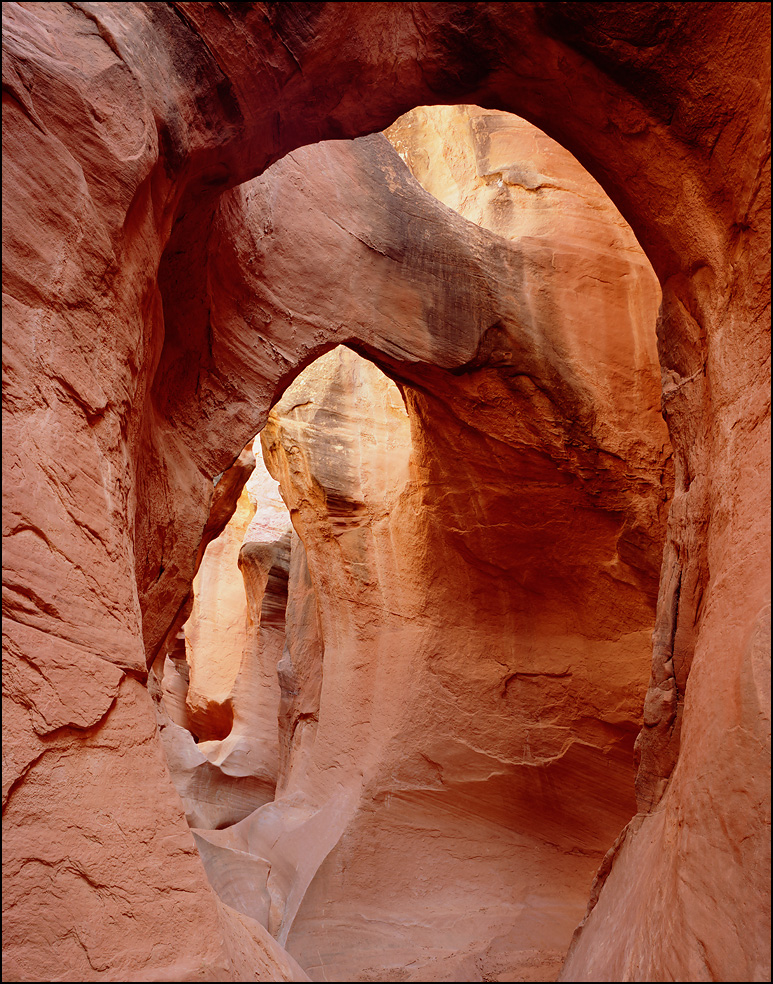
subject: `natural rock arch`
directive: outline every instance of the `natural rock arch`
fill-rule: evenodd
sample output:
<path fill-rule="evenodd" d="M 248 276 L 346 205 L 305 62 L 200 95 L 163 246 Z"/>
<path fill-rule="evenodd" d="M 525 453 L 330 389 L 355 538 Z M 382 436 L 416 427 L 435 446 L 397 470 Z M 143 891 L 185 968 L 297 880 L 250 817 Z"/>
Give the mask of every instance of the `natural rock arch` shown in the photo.
<path fill-rule="evenodd" d="M 560 963 L 584 908 L 593 871 L 634 811 L 631 750 L 646 681 L 669 481 L 654 324 L 661 291 L 634 238 L 599 187 L 567 152 L 516 117 L 457 106 L 455 116 L 437 107 L 401 118 L 401 147 L 425 148 L 422 115 L 436 120 L 444 136 L 437 158 L 469 153 L 452 171 L 465 201 L 485 200 L 500 169 L 516 200 L 490 207 L 480 230 L 442 207 L 417 186 L 382 136 L 323 143 L 294 152 L 223 201 L 210 242 L 211 357 L 223 388 L 238 345 L 291 344 L 294 336 L 354 340 L 400 382 L 413 438 L 399 441 L 399 415 L 384 432 L 378 372 L 350 353 L 327 353 L 287 389 L 263 433 L 300 539 L 320 622 L 298 625 L 287 637 L 282 680 L 299 659 L 302 670 L 281 699 L 284 763 L 274 801 L 224 832 L 195 831 L 213 886 L 224 901 L 262 921 L 317 977 L 390 979 L 390 968 L 420 978 L 423 960 L 444 976 L 478 974 L 470 950 L 490 969 L 492 935 L 516 977 L 523 962 L 536 979 L 534 939 Z M 208 761 L 237 768 L 234 755 L 251 746 L 257 771 L 273 768 L 243 728 L 206 747 Z M 415 929 L 418 912 L 453 923 L 456 905 L 471 907 L 448 954 Z M 488 857 L 494 830 L 507 831 L 479 906 L 471 898 L 485 882 L 446 855 Z M 375 917 L 400 944 L 371 947 L 360 934 Z M 413 830 L 418 840 L 408 855 L 388 837 L 397 824 Z M 188 664 L 206 661 L 231 663 L 220 642 Z M 244 648 L 238 685 L 251 678 L 253 655 Z M 241 393 L 232 388 L 218 402 L 238 408 Z M 295 736 L 290 719 L 303 707 L 302 729 Z M 496 215 L 505 239 L 488 232 Z M 510 909 L 510 892 L 530 901 Z M 432 884 L 433 907 L 418 894 Z M 184 732 L 163 732 L 184 745 Z"/>
<path fill-rule="evenodd" d="M 629 833 L 565 972 L 573 979 L 658 979 L 663 973 L 701 979 L 769 977 L 765 750 L 769 726 L 763 683 L 769 627 L 766 358 L 766 233 L 769 227 L 766 4 L 99 4 L 7 4 L 4 13 L 5 532 L 6 874 L 8 973 L 30 980 L 67 970 L 86 979 L 178 979 L 187 974 L 242 973 L 226 954 L 244 927 L 217 915 L 171 792 L 141 677 L 185 596 L 215 474 L 228 464 L 225 453 L 258 429 L 260 412 L 221 412 L 217 381 L 204 371 L 198 392 L 173 395 L 203 426 L 173 427 L 167 412 L 176 343 L 185 331 L 208 340 L 208 299 L 192 287 L 205 268 L 203 249 L 217 196 L 301 144 L 378 130 L 421 102 L 462 101 L 517 112 L 560 140 L 599 180 L 632 225 L 660 278 L 664 296 L 659 328 L 666 412 L 679 466 L 663 570 L 641 795 L 646 810 Z M 267 407 L 320 341 L 313 341 L 302 356 L 269 361 L 252 397 Z M 723 903 L 720 917 L 696 832 L 717 852 Z M 100 792 L 106 781 L 126 788 L 125 814 L 113 817 Z M 171 489 L 187 488 L 187 514 L 168 523 Z M 177 920 L 202 927 L 192 947 Z M 50 898 L 66 898 L 66 910 L 50 918 Z M 175 855 L 178 886 L 168 885 L 169 858 Z M 133 871 L 118 859 L 141 857 Z M 633 885 L 628 872 L 648 872 Z"/>

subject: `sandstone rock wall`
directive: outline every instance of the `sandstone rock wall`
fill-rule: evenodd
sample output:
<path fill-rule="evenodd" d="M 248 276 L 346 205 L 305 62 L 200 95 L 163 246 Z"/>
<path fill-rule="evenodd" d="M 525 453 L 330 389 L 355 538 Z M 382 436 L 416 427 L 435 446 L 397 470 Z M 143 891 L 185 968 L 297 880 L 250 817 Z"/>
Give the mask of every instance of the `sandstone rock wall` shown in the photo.
<path fill-rule="evenodd" d="M 256 461 L 249 444 L 242 456 L 246 464 L 233 466 L 219 479 L 209 525 L 215 529 L 215 516 L 225 498 L 233 499 L 230 518 L 223 514 L 218 535 L 202 553 L 202 562 L 192 586 L 192 600 L 181 615 L 182 626 L 155 661 L 163 664 L 163 675 L 158 689 L 161 734 L 175 785 L 182 798 L 190 826 L 215 829 L 237 822 L 273 798 L 277 780 L 278 760 L 277 718 L 279 694 L 277 667 L 284 643 L 284 615 L 287 599 L 290 527 L 289 516 L 261 459 Z M 222 489 L 235 483 L 234 471 L 239 469 L 241 496 Z"/>
<path fill-rule="evenodd" d="M 630 222 L 664 286 L 658 345 L 678 484 L 668 530 L 639 798 L 647 814 L 623 846 L 564 972 L 572 979 L 688 976 L 769 980 L 769 736 L 764 688 L 769 598 L 769 148 L 768 6 L 759 3 L 631 4 L 281 5 L 22 3 L 4 7 L 4 766 L 5 976 L 35 981 L 62 969 L 76 979 L 194 979 L 248 973 L 230 954 L 246 945 L 245 924 L 225 915 L 209 892 L 175 792 L 158 752 L 152 701 L 141 685 L 188 595 L 216 476 L 263 424 L 270 405 L 304 363 L 340 338 L 340 323 L 301 317 L 298 305 L 265 306 L 250 330 L 228 332 L 215 282 L 239 252 L 212 222 L 218 195 L 303 143 L 381 129 L 410 107 L 443 99 L 514 110 L 557 138 L 590 168 Z M 470 360 L 481 334 L 475 321 L 471 347 L 427 346 L 410 330 L 416 295 L 435 298 L 465 262 L 422 272 L 393 321 L 377 311 L 384 357 L 453 366 Z M 338 230 L 342 264 L 369 259 L 396 242 Z M 115 822 L 94 809 L 113 769 L 123 792 Z M 346 319 L 365 346 L 374 344 L 364 321 Z M 110 902 L 110 940 L 94 938 Z M 238 210 L 231 201 L 235 244 L 241 242 Z"/>
<path fill-rule="evenodd" d="M 395 125 L 403 151 L 429 149 L 428 174 L 458 145 L 450 119 L 488 145 L 491 131 L 501 140 L 501 165 L 524 168 L 542 141 L 546 190 L 527 199 L 485 206 L 488 185 L 466 159 L 455 161 L 466 211 L 512 232 L 513 252 L 520 262 L 517 310 L 531 312 L 531 336 L 513 319 L 489 332 L 468 364 L 452 373 L 421 369 L 430 392 L 409 384 L 400 365 L 402 396 L 375 368 L 342 348 L 324 356 L 292 384 L 269 418 L 262 444 L 305 548 L 309 575 L 289 593 L 300 591 L 307 622 L 296 618 L 281 669 L 286 683 L 282 727 L 290 743 L 276 801 L 227 831 L 196 836 L 213 884 L 226 902 L 264 921 L 316 977 L 439 979 L 495 973 L 539 979 L 555 974 L 585 904 L 594 870 L 634 810 L 632 746 L 641 721 L 667 497 L 670 450 L 660 414 L 654 327 L 659 290 L 629 229 L 577 162 L 528 125 L 496 113 L 430 110 Z M 323 149 L 293 155 L 292 170 L 279 166 L 245 193 L 272 199 L 274 223 L 301 210 L 294 202 L 299 175 L 319 172 Z M 264 241 L 262 271 L 285 259 Z M 459 926 L 476 897 L 482 917 Z M 533 346 L 533 377 L 524 372 L 526 344 Z M 539 363 L 535 351 L 554 351 L 552 367 Z M 431 929 L 416 929 L 416 911 L 426 913 Z M 276 241 L 300 233 L 285 222 Z M 546 254 L 564 275 L 547 276 Z M 248 878 L 236 864 L 250 857 Z M 440 147 L 425 139 L 429 124 Z M 306 202 L 314 189 L 300 186 Z"/>
<path fill-rule="evenodd" d="M 193 604 L 191 614 L 184 627 L 186 659 L 190 674 L 186 703 L 193 732 L 203 741 L 223 739 L 232 731 L 234 714 L 231 694 L 240 669 L 247 636 L 245 597 L 244 585 L 232 577 L 233 568 L 237 569 L 238 555 L 255 506 L 245 490 L 239 498 L 235 513 L 221 535 L 208 546 L 193 584 Z"/>
<path fill-rule="evenodd" d="M 523 448 L 500 447 L 498 467 L 483 468 L 473 449 L 486 440 L 480 432 L 459 430 L 458 418 L 422 417 L 415 392 L 405 388 L 413 432 L 413 463 L 402 401 L 393 387 L 391 400 L 404 415 L 402 442 L 396 424 L 383 429 L 376 370 L 338 349 L 306 371 L 273 412 L 262 438 L 306 548 L 319 610 L 324 653 L 319 711 L 305 723 L 294 753 L 292 776 L 275 802 L 216 842 L 264 852 L 274 868 L 283 851 L 261 834 L 263 814 L 286 810 L 301 798 L 316 820 L 327 812 L 324 836 L 317 826 L 302 847 L 306 864 L 320 839 L 327 851 L 294 917 L 291 910 L 274 929 L 315 979 L 407 975 L 406 979 L 483 978 L 493 973 L 536 980 L 555 975 L 577 919 L 583 913 L 592 875 L 609 844 L 634 812 L 632 747 L 644 693 L 654 599 L 627 584 L 607 582 L 606 603 L 594 609 L 616 625 L 616 644 L 552 622 L 551 581 L 529 588 L 535 554 L 549 551 L 550 529 L 534 518 L 547 512 L 556 485 L 530 486 L 531 502 L 516 503 L 519 472 L 530 465 Z M 454 439 L 449 475 L 433 470 L 431 456 L 438 433 Z M 357 378 L 371 379 L 370 400 L 351 400 L 348 390 Z M 582 555 L 587 578 L 599 556 L 567 540 L 565 551 Z M 337 370 L 336 387 L 318 385 L 332 364 Z M 542 566 L 560 579 L 553 555 Z M 446 500 L 456 502 L 450 524 Z"/>

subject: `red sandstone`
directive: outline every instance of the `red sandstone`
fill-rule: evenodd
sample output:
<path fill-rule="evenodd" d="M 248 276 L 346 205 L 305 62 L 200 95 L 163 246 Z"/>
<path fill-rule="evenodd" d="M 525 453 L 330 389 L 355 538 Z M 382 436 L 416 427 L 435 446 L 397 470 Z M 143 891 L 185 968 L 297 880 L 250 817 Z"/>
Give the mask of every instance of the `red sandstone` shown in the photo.
<path fill-rule="evenodd" d="M 193 580 L 216 477 L 227 468 L 302 367 L 339 342 L 352 341 L 416 393 L 411 410 L 422 423 L 418 456 L 441 481 L 453 460 L 444 413 L 464 434 L 471 408 L 508 397 L 533 406 L 546 386 L 555 430 L 541 432 L 570 475 L 615 441 L 606 424 L 616 405 L 593 378 L 566 377 L 567 351 L 539 350 L 514 247 L 442 209 L 412 184 L 381 137 L 317 150 L 318 174 L 305 173 L 306 143 L 380 131 L 411 107 L 449 101 L 510 110 L 538 125 L 578 157 L 629 221 L 661 284 L 663 299 L 657 327 L 663 408 L 674 453 L 675 493 L 668 517 L 637 778 L 638 814 L 606 860 L 561 974 L 564 980 L 769 980 L 769 605 L 769 5 L 757 3 L 639 4 L 361 4 L 17 3 L 4 5 L 4 442 L 4 977 L 16 980 L 303 980 L 305 975 L 254 920 L 223 905 L 210 888 L 162 751 L 146 675 L 178 624 Z M 282 256 L 283 201 L 271 199 L 271 173 L 257 191 L 241 186 L 277 160 L 285 181 L 318 191 L 357 187 L 359 197 L 326 198 L 326 212 L 295 227 L 341 249 L 321 272 L 313 254 Z M 628 496 L 642 476 L 624 466 L 610 462 L 601 507 L 625 518 L 621 531 L 601 523 L 596 543 L 621 534 L 622 562 L 650 577 L 654 542 Z M 539 387 L 501 388 L 501 333 Z M 604 591 L 568 578 L 567 590 L 598 608 Z M 331 280 L 348 288 L 344 300 L 305 291 Z M 398 296 L 366 288 L 389 280 L 384 268 L 400 271 Z M 494 434 L 476 465 L 497 465 Z M 440 381 L 462 368 L 453 401 Z M 289 847 L 277 897 L 292 883 Z M 264 259 L 293 277 L 261 277 Z M 452 497 L 437 523 L 465 512 Z M 497 369 L 484 393 L 476 387 L 487 367 Z M 510 436 L 523 437 L 529 425 L 518 415 Z M 336 826 L 327 816 L 314 850 Z M 634 419 L 621 426 L 633 450 Z M 496 540 L 480 544 L 496 558 Z"/>

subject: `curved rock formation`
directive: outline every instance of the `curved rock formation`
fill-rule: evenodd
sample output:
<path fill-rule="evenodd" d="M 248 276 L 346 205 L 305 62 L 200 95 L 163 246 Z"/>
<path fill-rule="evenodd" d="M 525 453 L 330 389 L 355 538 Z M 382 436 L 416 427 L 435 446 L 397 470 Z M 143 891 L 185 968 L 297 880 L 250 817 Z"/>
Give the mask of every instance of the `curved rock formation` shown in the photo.
<path fill-rule="evenodd" d="M 184 627 L 187 665 L 189 669 L 189 683 L 186 700 L 191 730 L 203 741 L 225 738 L 232 729 L 234 714 L 231 695 L 241 664 L 246 641 L 246 616 L 243 587 L 231 578 L 246 531 L 255 510 L 255 504 L 245 489 L 237 501 L 234 513 L 222 532 L 207 548 L 193 584 L 193 603 L 191 613 Z"/>
<path fill-rule="evenodd" d="M 215 829 L 233 824 L 273 798 L 278 772 L 277 718 L 279 695 L 277 664 L 282 654 L 289 560 L 290 518 L 261 459 L 257 463 L 249 445 L 235 465 L 224 473 L 217 483 L 208 527 L 220 533 L 207 548 L 192 587 L 193 601 L 183 610 L 184 623 L 171 644 L 156 660 L 156 666 L 163 661 L 163 676 L 156 690 L 161 702 L 158 709 L 161 734 L 174 783 L 183 800 L 190 826 Z M 226 500 L 232 502 L 227 514 L 222 507 Z"/>
<path fill-rule="evenodd" d="M 639 780 L 641 816 L 622 844 L 564 971 L 568 979 L 769 979 L 769 730 L 764 668 L 769 657 L 769 117 L 768 6 L 759 3 L 640 4 L 224 4 L 181 3 L 7 4 L 4 8 L 4 673 L 5 977 L 50 980 L 64 968 L 73 979 L 251 979 L 232 954 L 263 945 L 259 928 L 224 913 L 209 891 L 155 737 L 154 708 L 143 682 L 189 592 L 213 481 L 263 424 L 271 403 L 304 363 L 344 338 L 292 306 L 253 309 L 253 331 L 232 331 L 217 280 L 246 241 L 237 226 L 229 245 L 226 216 L 239 220 L 239 193 L 219 195 L 304 143 L 380 130 L 410 107 L 444 100 L 516 111 L 562 142 L 598 179 L 631 224 L 664 287 L 658 333 L 666 415 L 675 452 L 676 492 L 669 519 Z M 441 295 L 426 268 L 396 317 L 379 316 L 380 335 L 358 339 L 423 374 L 422 361 L 452 369 L 474 359 L 491 307 L 458 308 L 471 330 L 441 342 L 438 320 L 454 313 L 460 294 Z M 376 258 L 368 228 L 365 237 L 341 252 L 342 265 Z M 411 310 L 415 295 L 439 298 L 436 308 Z M 510 276 L 506 261 L 487 259 L 495 274 Z M 105 804 L 105 781 L 123 796 Z M 535 373 L 538 362 L 527 349 L 522 360 Z"/>
<path fill-rule="evenodd" d="M 262 274 L 240 289 L 242 315 L 265 303 L 267 281 L 276 304 L 293 282 L 289 264 L 347 244 L 322 243 L 321 216 L 333 218 L 342 172 L 354 187 L 369 183 L 377 162 L 390 180 L 346 216 L 356 244 L 366 236 L 379 258 L 368 266 L 369 282 L 349 302 L 350 317 L 363 326 L 375 298 L 400 297 L 406 312 L 418 272 L 433 262 L 464 270 L 463 257 L 475 256 L 489 291 L 483 303 L 503 313 L 469 362 L 449 373 L 421 366 L 422 391 L 406 381 L 417 369 L 385 360 L 401 377 L 414 440 L 411 446 L 402 396 L 376 369 L 341 348 L 319 359 L 292 384 L 270 417 L 261 439 L 306 551 L 310 580 L 292 586 L 288 602 L 298 613 L 281 665 L 284 769 L 275 801 L 226 831 L 196 834 L 213 885 L 228 904 L 264 922 L 316 977 L 431 979 L 497 973 L 540 979 L 554 975 L 585 905 L 593 870 L 634 810 L 631 751 L 644 695 L 671 456 L 660 414 L 654 331 L 658 287 L 628 227 L 574 159 L 525 123 L 500 115 L 459 109 L 452 116 L 489 154 L 487 165 L 542 166 L 545 189 L 533 196 L 476 209 L 476 217 L 510 230 L 512 247 L 442 212 L 406 180 L 380 140 L 300 151 L 245 188 L 241 227 Z M 402 252 L 387 248 L 395 191 L 437 231 L 448 221 L 459 235 L 456 245 L 404 234 Z M 322 262 L 310 262 L 303 283 L 306 305 L 332 323 L 345 288 Z M 463 159 L 456 175 L 470 211 L 489 188 Z M 456 343 L 464 345 L 465 315 L 480 303 L 457 284 Z M 426 127 L 403 119 L 403 150 L 424 148 Z M 449 113 L 423 112 L 447 142 L 439 150 L 453 153 Z M 254 235 L 266 201 L 272 202 L 273 235 Z M 511 264 L 507 295 L 490 272 L 497 262 Z M 431 886 L 419 902 L 413 889 L 418 865 Z M 314 235 L 296 219 L 313 204 Z M 460 921 L 478 895 L 481 919 Z M 423 932 L 415 927 L 417 910 L 432 914 Z M 399 842 L 413 845 L 401 867 Z M 473 862 L 490 854 L 490 870 Z"/>
<path fill-rule="evenodd" d="M 287 392 L 261 436 L 303 541 L 321 616 L 321 697 L 291 752 L 291 775 L 273 805 L 213 839 L 216 844 L 263 855 L 273 871 L 290 863 L 294 881 L 266 886 L 280 919 L 268 923 L 315 979 L 488 979 L 491 974 L 537 980 L 556 975 L 575 924 L 584 909 L 590 880 L 607 847 L 634 812 L 632 747 L 644 692 L 656 573 L 633 575 L 633 581 L 607 575 L 603 600 L 594 602 L 594 638 L 583 637 L 582 612 L 589 602 L 567 596 L 566 554 L 576 558 L 575 580 L 591 582 L 604 550 L 601 526 L 563 501 L 536 449 L 499 438 L 494 462 L 486 434 L 437 407 L 429 417 L 417 391 L 404 387 L 413 433 L 413 464 L 399 392 L 354 355 L 338 349 L 314 364 Z M 591 534 L 584 544 L 563 534 L 562 552 L 556 556 L 550 513 L 564 509 Z M 309 816 L 291 826 L 293 844 L 274 840 L 278 812 L 296 816 L 302 802 Z M 553 584 L 561 583 L 563 612 L 571 609 L 574 628 L 557 621 Z M 307 871 L 318 845 L 319 871 Z M 296 844 L 305 825 L 303 844 L 301 869 Z M 242 894 L 243 911 L 260 916 Z"/>

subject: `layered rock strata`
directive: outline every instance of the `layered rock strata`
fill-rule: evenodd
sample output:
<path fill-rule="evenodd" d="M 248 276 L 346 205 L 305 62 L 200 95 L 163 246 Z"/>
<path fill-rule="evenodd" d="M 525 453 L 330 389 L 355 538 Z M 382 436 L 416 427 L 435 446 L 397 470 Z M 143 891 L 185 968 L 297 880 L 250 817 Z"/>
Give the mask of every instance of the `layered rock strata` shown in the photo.
<path fill-rule="evenodd" d="M 216 476 L 263 425 L 270 405 L 304 363 L 340 338 L 337 325 L 291 307 L 265 308 L 251 330 L 227 332 L 210 296 L 215 264 L 206 244 L 218 195 L 305 142 L 381 129 L 410 107 L 446 99 L 517 111 L 557 138 L 589 167 L 631 222 L 664 287 L 659 339 L 665 406 L 675 455 L 677 491 L 669 519 L 640 785 L 641 820 L 622 845 L 564 972 L 572 979 L 769 979 L 769 726 L 765 671 L 769 658 L 769 145 L 768 6 L 763 4 L 367 4 L 265 5 L 8 3 L 4 9 L 4 769 L 5 975 L 20 980 L 49 979 L 63 970 L 73 979 L 202 979 L 253 974 L 233 956 L 262 939 L 223 915 L 208 889 L 155 738 L 153 704 L 142 683 L 187 596 Z M 428 359 L 410 316 L 389 321 L 380 315 L 384 353 L 404 361 Z M 472 357 L 435 331 L 429 362 L 458 366 Z M 106 774 L 121 795 L 110 821 L 101 814 Z M 437 269 L 420 290 L 400 298 L 409 316 L 416 296 L 435 297 Z M 357 258 L 401 244 L 364 235 Z"/>

